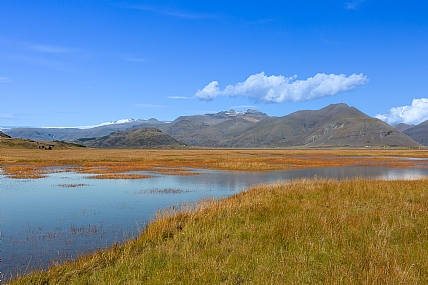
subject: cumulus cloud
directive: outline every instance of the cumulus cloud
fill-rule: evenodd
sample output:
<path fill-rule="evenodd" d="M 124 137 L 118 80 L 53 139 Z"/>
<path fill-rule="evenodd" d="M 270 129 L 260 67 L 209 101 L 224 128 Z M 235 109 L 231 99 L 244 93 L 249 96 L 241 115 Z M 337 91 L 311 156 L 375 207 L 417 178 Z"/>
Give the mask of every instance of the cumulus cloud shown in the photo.
<path fill-rule="evenodd" d="M 412 99 L 412 106 L 406 106 L 394 107 L 390 109 L 387 113 L 381 114 L 376 115 L 375 117 L 386 122 L 391 125 L 402 123 L 411 124 L 418 124 L 428 119 L 428 98 L 421 98 L 419 99 Z"/>
<path fill-rule="evenodd" d="M 272 103 L 281 103 L 287 101 L 295 102 L 312 100 L 318 98 L 335 95 L 335 94 L 353 89 L 359 85 L 362 85 L 368 82 L 368 78 L 362 74 L 353 74 L 348 77 L 343 74 L 329 74 L 319 73 L 305 80 L 296 80 L 297 76 L 285 77 L 281 75 L 277 76 L 266 76 L 264 72 L 253 75 L 247 78 L 245 82 L 240 82 L 234 85 L 229 85 L 221 91 L 217 81 L 213 81 L 202 89 L 196 92 L 195 97 L 209 102 L 219 96 L 224 95 L 232 97 L 243 96 L 247 97 L 257 102 Z"/>

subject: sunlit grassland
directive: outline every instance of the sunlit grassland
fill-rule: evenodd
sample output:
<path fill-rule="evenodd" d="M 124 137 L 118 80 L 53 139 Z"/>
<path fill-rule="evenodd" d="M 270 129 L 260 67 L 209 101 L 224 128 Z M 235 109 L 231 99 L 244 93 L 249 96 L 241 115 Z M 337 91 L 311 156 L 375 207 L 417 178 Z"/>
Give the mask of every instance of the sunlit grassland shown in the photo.
<path fill-rule="evenodd" d="M 55 171 L 52 166 L 68 167 L 68 170 L 77 172 L 99 174 L 99 178 L 113 178 L 126 172 L 135 171 L 156 171 L 179 175 L 192 175 L 188 168 L 197 168 L 223 170 L 256 171 L 278 170 L 311 167 L 358 165 L 401 167 L 419 167 L 424 164 L 428 164 L 428 161 L 406 160 L 396 159 L 402 157 L 409 157 L 428 158 L 428 150 L 400 149 L 304 149 L 297 150 L 291 149 L 195 149 L 169 150 L 116 150 L 75 148 L 75 149 L 61 149 L 48 151 L 21 149 L 0 149 L 0 164 L 6 175 L 17 178 L 38 178 L 49 172 Z M 140 179 L 145 177 L 136 175 L 127 175 L 127 179 Z"/>
<path fill-rule="evenodd" d="M 428 284 L 428 179 L 409 181 L 384 181 L 357 179 L 343 181 L 302 179 L 289 182 L 257 186 L 231 197 L 219 200 L 203 200 L 198 203 L 160 212 L 155 220 L 146 227 L 138 238 L 127 243 L 53 267 L 45 272 L 36 272 L 10 284 Z"/>

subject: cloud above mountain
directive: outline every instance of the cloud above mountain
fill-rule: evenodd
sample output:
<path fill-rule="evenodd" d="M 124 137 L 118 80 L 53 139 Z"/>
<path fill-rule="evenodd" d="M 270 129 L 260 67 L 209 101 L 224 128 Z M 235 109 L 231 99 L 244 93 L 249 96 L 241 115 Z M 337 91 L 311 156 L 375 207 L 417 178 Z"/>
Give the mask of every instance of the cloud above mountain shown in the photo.
<path fill-rule="evenodd" d="M 368 82 L 368 78 L 362 74 L 353 74 L 349 76 L 342 74 L 331 74 L 319 73 L 305 80 L 296 80 L 297 76 L 285 77 L 281 75 L 277 76 L 266 76 L 264 72 L 249 76 L 245 81 L 226 86 L 223 90 L 220 89 L 217 81 L 213 81 L 200 90 L 196 92 L 195 97 L 201 100 L 210 101 L 219 96 L 227 96 L 232 97 L 245 96 L 257 102 L 270 103 L 281 103 L 287 101 L 294 102 L 311 100 L 327 96 L 331 96 L 341 92 L 351 90 Z"/>
<path fill-rule="evenodd" d="M 412 106 L 406 106 L 394 107 L 390 109 L 387 113 L 381 114 L 376 115 L 375 117 L 384 121 L 391 125 L 402 123 L 411 124 L 418 124 L 428 119 L 428 98 L 421 98 L 419 99 L 412 99 Z"/>

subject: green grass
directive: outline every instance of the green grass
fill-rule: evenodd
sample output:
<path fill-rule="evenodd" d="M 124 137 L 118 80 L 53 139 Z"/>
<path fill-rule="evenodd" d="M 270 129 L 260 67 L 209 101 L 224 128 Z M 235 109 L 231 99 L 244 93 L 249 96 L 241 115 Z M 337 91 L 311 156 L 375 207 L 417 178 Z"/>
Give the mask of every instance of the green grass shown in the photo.
<path fill-rule="evenodd" d="M 363 179 L 345 181 L 304 179 L 287 183 L 256 186 L 244 192 L 222 200 L 206 200 L 174 210 L 159 212 L 157 218 L 145 228 L 140 237 L 121 246 L 116 246 L 59 266 L 54 266 L 45 272 L 37 272 L 16 280 L 10 284 L 428 284 L 428 180 L 404 181 L 375 181 Z"/>

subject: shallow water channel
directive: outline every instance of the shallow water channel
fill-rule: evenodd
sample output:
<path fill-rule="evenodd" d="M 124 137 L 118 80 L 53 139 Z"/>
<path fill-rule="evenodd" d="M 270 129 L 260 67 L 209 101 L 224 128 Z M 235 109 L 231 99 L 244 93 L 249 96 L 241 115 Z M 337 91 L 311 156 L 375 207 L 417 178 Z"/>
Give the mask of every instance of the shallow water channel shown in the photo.
<path fill-rule="evenodd" d="M 34 269 L 43 268 L 57 261 L 74 258 L 79 254 L 110 246 L 116 242 L 121 242 L 136 236 L 155 215 L 158 210 L 183 203 L 193 202 L 199 199 L 224 197 L 237 193 L 254 184 L 306 177 L 349 178 L 358 176 L 379 179 L 415 179 L 428 176 L 428 169 L 395 169 L 383 167 L 371 167 L 349 166 L 262 172 L 245 172 L 200 170 L 199 175 L 189 176 L 178 176 L 150 173 L 154 178 L 130 180 L 117 179 L 113 180 L 91 179 L 92 175 L 63 172 L 53 173 L 42 179 L 12 179 L 0 174 L 1 206 L 1 271 L 7 279 L 18 273 L 25 274 Z"/>

